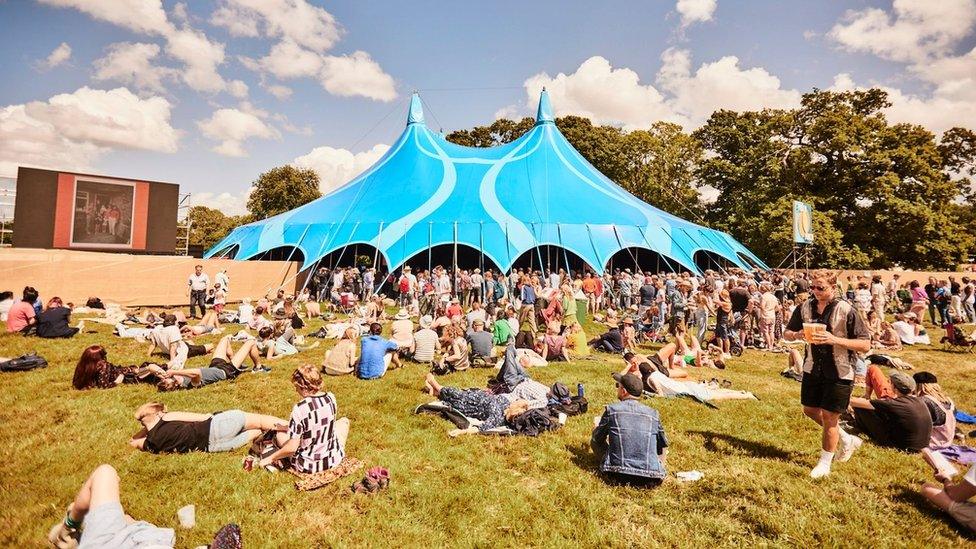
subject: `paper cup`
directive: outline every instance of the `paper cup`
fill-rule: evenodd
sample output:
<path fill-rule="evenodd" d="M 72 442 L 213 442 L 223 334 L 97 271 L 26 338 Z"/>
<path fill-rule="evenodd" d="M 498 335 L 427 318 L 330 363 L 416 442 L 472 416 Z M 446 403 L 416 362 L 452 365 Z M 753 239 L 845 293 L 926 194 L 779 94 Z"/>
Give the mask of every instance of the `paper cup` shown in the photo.
<path fill-rule="evenodd" d="M 813 338 L 814 334 L 826 332 L 826 325 L 821 323 L 803 323 L 804 338 L 807 343 L 813 343 Z"/>
<path fill-rule="evenodd" d="M 195 505 L 191 504 L 181 508 L 177 511 L 177 515 L 182 528 L 187 529 L 193 528 L 195 525 Z"/>

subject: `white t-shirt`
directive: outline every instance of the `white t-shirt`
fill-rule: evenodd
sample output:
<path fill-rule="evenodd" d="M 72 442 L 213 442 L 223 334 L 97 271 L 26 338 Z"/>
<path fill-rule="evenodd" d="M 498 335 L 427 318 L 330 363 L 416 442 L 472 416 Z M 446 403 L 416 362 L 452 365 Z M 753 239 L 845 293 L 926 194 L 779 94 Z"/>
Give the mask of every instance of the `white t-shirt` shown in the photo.
<path fill-rule="evenodd" d="M 916 343 L 916 337 L 913 325 L 905 321 L 897 321 L 892 323 L 892 327 L 898 335 L 902 343 L 906 345 L 912 345 Z"/>
<path fill-rule="evenodd" d="M 188 284 L 191 290 L 198 291 L 204 291 L 208 289 L 210 283 L 208 275 L 206 273 L 202 273 L 199 275 L 194 274 L 190 275 L 188 279 Z"/>
<path fill-rule="evenodd" d="M 166 355 L 170 357 L 170 346 L 174 343 L 182 340 L 182 335 L 178 326 L 175 324 L 170 326 L 158 326 L 151 331 L 151 337 L 157 347 L 161 348 Z"/>
<path fill-rule="evenodd" d="M 11 298 L 0 301 L 0 321 L 7 321 L 8 313 L 14 302 L 15 301 Z"/>
<path fill-rule="evenodd" d="M 253 320 L 254 307 L 249 304 L 243 304 L 242 302 L 238 309 L 239 322 L 242 324 L 248 324 Z"/>

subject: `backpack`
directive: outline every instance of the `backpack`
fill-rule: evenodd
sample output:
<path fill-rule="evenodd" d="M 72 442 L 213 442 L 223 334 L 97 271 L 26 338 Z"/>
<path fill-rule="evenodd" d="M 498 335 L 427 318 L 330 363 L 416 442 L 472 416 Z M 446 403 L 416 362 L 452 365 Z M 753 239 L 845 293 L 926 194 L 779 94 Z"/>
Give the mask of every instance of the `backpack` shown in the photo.
<path fill-rule="evenodd" d="M 409 292 L 410 288 L 410 284 L 409 280 L 406 276 L 400 277 L 398 289 L 400 293 L 405 293 Z"/>
<path fill-rule="evenodd" d="M 588 402 L 585 397 L 577 396 L 572 396 L 568 388 L 562 382 L 555 382 L 550 391 L 553 397 L 551 403 L 548 407 L 552 414 L 564 413 L 568 416 L 573 416 L 582 414 L 587 412 L 588 408 Z"/>
<path fill-rule="evenodd" d="M 48 363 L 44 358 L 39 356 L 34 353 L 29 353 L 16 358 L 0 362 L 0 372 L 28 371 L 38 368 L 43 368 L 47 367 Z"/>

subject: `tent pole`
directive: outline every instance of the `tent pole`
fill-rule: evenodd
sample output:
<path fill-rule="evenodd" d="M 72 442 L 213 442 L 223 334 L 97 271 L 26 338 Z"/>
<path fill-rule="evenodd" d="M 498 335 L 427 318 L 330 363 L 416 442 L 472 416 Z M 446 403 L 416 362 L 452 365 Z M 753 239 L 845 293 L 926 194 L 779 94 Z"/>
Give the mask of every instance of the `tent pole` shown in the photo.
<path fill-rule="evenodd" d="M 383 220 L 379 224 L 377 239 L 377 247 L 375 248 L 374 257 L 372 264 L 372 268 L 374 269 L 374 286 L 376 283 L 376 275 L 380 274 L 377 264 L 378 260 L 379 249 L 381 245 L 381 239 L 383 227 Z M 367 297 L 371 297 L 375 289 L 370 287 L 369 292 Z M 384 275 L 384 283 L 386 277 Z M 380 286 L 382 288 L 382 282 Z"/>
<path fill-rule="evenodd" d="M 432 222 L 428 222 L 428 257 L 427 268 L 428 276 L 430 276 L 431 266 L 432 242 Z"/>
<path fill-rule="evenodd" d="M 572 277 L 572 272 L 568 260 L 568 255 L 565 247 L 562 240 L 561 235 L 561 226 L 557 222 L 557 237 L 559 241 L 563 254 L 567 272 L 568 276 Z"/>
<path fill-rule="evenodd" d="M 484 269 L 484 239 L 483 237 L 484 223 L 482 220 L 479 224 L 479 245 L 480 243 L 479 252 L 479 263 L 478 267 L 482 272 Z"/>
<path fill-rule="evenodd" d="M 453 228 L 453 252 L 452 275 L 451 285 L 452 289 L 452 297 L 456 296 L 458 295 L 456 286 L 457 278 L 457 262 L 458 238 L 457 223 L 455 220 Z"/>

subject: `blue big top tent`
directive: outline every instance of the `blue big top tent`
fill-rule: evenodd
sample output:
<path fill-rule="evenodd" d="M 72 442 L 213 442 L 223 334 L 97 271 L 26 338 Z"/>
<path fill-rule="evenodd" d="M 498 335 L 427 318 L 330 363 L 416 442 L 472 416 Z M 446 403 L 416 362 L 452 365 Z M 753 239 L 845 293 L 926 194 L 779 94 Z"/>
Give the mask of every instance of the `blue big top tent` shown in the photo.
<path fill-rule="evenodd" d="M 256 259 L 275 249 L 290 248 L 300 250 L 304 269 L 332 253 L 354 245 L 369 245 L 382 255 L 389 270 L 394 270 L 415 256 L 442 245 L 471 247 L 506 272 L 522 254 L 547 246 L 573 253 L 596 272 L 603 272 L 613 255 L 623 250 L 653 250 L 670 269 L 700 272 L 695 253 L 710 253 L 744 269 L 768 268 L 762 261 L 729 235 L 686 221 L 643 202 L 601 174 L 562 135 L 555 124 L 548 94 L 542 91 L 534 128 L 513 142 L 490 148 L 465 147 L 451 143 L 425 125 L 422 104 L 417 93 L 411 99 L 406 128 L 394 144 L 378 162 L 347 184 L 314 201 L 290 211 L 236 228 L 208 252 L 205 257 L 232 257 L 239 260 Z"/>

